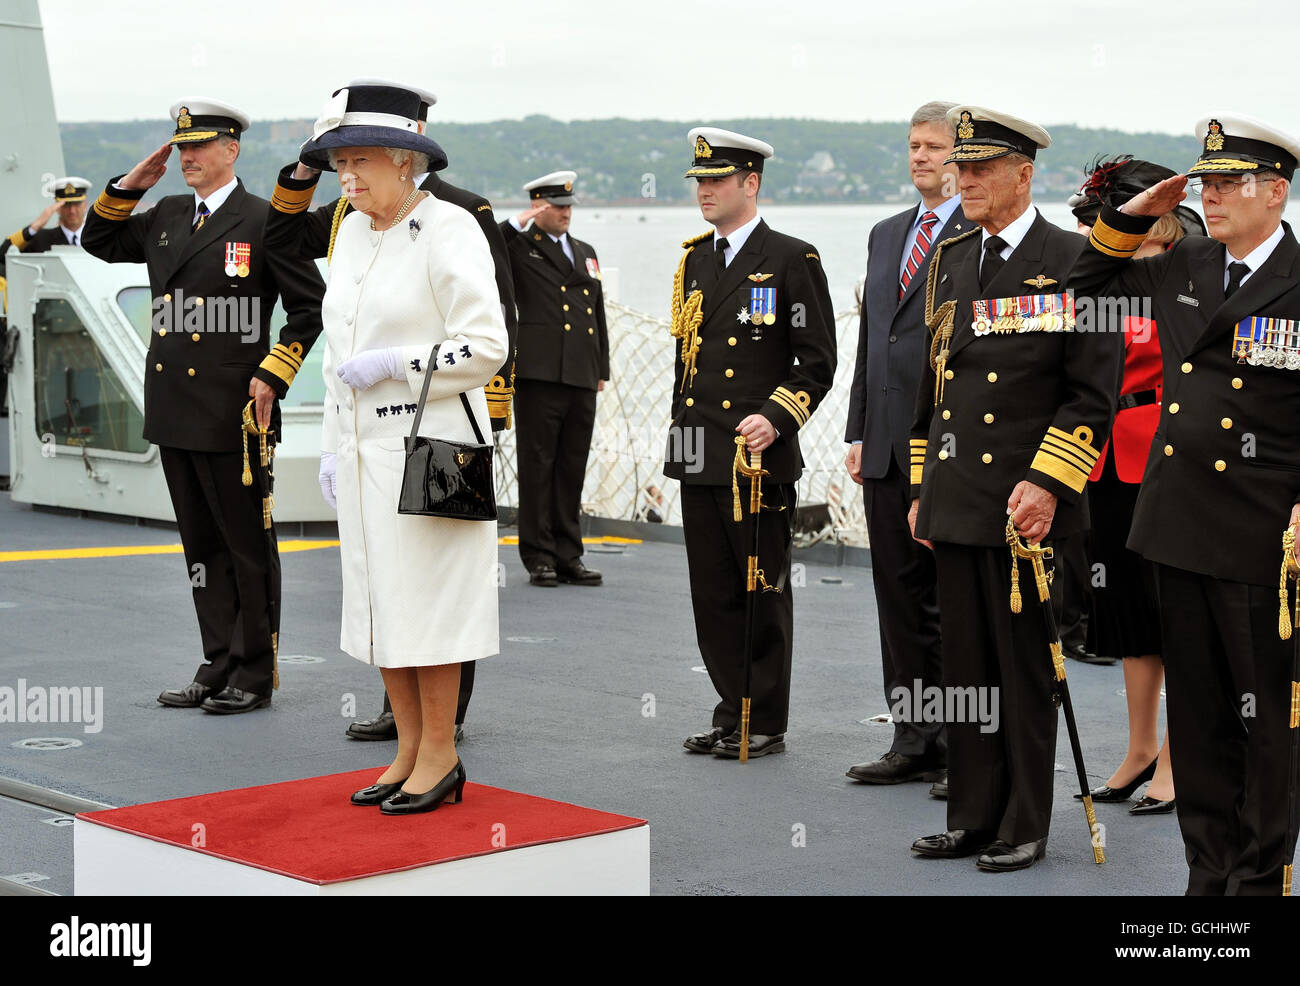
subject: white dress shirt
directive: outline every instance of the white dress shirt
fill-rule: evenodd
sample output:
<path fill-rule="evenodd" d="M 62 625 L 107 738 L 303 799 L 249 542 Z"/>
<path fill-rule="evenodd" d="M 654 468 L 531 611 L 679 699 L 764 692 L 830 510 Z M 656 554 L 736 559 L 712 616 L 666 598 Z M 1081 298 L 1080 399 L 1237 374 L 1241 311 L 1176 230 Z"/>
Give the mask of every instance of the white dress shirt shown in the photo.
<path fill-rule="evenodd" d="M 740 250 L 762 218 L 757 213 L 752 219 L 726 236 L 728 244 L 724 251 L 724 264 L 728 266 Z M 715 228 L 714 239 L 714 246 L 715 252 L 717 240 L 721 238 Z"/>
<path fill-rule="evenodd" d="M 198 220 L 198 207 L 201 202 L 206 204 L 209 215 L 214 214 L 228 198 L 237 186 L 238 178 L 232 177 L 229 183 L 214 191 L 205 197 L 198 194 L 197 190 L 194 191 L 194 214 L 192 218 L 192 224 Z"/>
<path fill-rule="evenodd" d="M 64 235 L 66 240 L 69 245 L 79 245 L 80 237 L 84 228 L 84 222 L 83 225 L 74 230 L 64 225 L 60 224 L 60 228 Z"/>
<path fill-rule="evenodd" d="M 1282 239 L 1285 232 L 1280 224 L 1270 236 L 1239 262 L 1246 263 L 1249 269 L 1240 282 L 1242 286 L 1267 260 Z M 1229 279 L 1228 265 L 1238 260 L 1225 248 L 1224 284 L 1225 290 Z"/>
<path fill-rule="evenodd" d="M 1005 241 L 1006 245 L 999 253 L 1001 259 L 1006 260 L 1019 245 L 1037 217 L 1037 208 L 1030 205 L 1020 216 L 997 234 Z M 981 243 L 981 250 L 991 235 L 986 229 L 982 231 Z"/>

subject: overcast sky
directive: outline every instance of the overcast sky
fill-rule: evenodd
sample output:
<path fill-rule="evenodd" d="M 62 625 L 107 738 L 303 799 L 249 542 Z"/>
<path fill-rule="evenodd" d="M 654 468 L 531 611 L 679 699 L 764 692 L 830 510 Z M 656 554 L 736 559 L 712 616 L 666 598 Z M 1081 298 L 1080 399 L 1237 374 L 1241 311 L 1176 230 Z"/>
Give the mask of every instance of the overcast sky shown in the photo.
<path fill-rule="evenodd" d="M 617 116 L 702 121 L 744 116 L 793 116 L 843 120 L 905 119 L 920 102 L 939 97 L 994 107 L 1042 123 L 1188 133 L 1199 116 L 1227 110 L 1252 113 L 1292 132 L 1300 132 L 1292 75 L 1300 14 L 1285 5 L 1234 5 L 1196 0 L 1135 3 L 1116 0 L 961 3 L 954 0 L 879 3 L 860 0 L 746 0 L 722 4 L 676 0 L 545 2 L 477 0 L 415 4 L 412 0 L 192 1 L 181 5 L 151 0 L 39 0 L 57 110 L 62 121 L 162 118 L 173 100 L 208 95 L 227 100 L 256 118 L 314 117 L 331 90 L 355 76 L 372 75 L 409 81 L 439 94 L 434 118 L 471 122 L 541 113 L 567 120 Z"/>

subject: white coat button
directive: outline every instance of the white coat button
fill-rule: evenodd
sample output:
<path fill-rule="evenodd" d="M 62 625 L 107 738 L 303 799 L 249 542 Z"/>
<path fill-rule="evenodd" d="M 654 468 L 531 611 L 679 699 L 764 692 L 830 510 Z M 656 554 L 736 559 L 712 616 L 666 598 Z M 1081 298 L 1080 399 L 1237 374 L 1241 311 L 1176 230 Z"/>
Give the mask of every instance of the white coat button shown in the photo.
<path fill-rule="evenodd" d="M 345 324 L 351 325 L 353 321 L 353 317 L 351 313 L 345 314 L 344 319 Z"/>

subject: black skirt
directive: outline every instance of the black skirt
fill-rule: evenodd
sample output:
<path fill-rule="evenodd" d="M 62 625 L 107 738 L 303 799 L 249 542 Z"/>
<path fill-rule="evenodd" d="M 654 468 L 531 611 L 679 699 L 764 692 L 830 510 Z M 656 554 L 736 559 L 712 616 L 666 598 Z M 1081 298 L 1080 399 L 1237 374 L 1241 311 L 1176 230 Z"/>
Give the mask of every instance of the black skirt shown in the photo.
<path fill-rule="evenodd" d="M 1132 657 L 1161 654 L 1161 642 L 1154 568 L 1148 561 L 1126 547 L 1140 485 L 1120 481 L 1115 470 L 1113 449 L 1108 448 L 1101 478 L 1088 484 L 1089 507 L 1092 520 L 1091 540 L 1092 588 L 1087 650 L 1099 655 L 1115 657 Z"/>

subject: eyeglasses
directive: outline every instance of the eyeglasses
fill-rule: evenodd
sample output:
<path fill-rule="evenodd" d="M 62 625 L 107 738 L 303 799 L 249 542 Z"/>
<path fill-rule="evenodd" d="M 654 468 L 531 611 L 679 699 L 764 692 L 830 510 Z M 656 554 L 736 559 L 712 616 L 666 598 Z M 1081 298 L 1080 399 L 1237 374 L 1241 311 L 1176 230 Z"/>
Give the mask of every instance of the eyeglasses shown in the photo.
<path fill-rule="evenodd" d="M 1187 190 L 1198 197 L 1202 196 L 1207 188 L 1220 197 L 1228 197 L 1244 187 L 1253 187 L 1256 183 L 1275 181 L 1279 178 L 1257 178 L 1253 176 L 1246 176 L 1242 178 L 1228 178 L 1212 177 L 1192 179 L 1187 186 Z"/>

